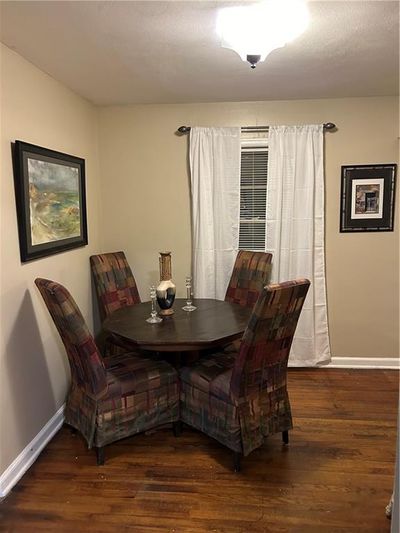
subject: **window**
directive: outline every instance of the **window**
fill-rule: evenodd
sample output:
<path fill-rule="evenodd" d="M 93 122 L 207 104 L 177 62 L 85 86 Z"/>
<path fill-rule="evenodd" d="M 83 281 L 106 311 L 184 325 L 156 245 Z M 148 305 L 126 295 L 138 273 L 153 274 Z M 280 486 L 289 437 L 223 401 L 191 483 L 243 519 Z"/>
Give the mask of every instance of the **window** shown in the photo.
<path fill-rule="evenodd" d="M 259 251 L 265 251 L 266 241 L 266 206 L 267 184 L 268 150 L 267 140 L 265 135 L 254 138 L 242 138 L 241 159 L 240 211 L 239 240 L 239 249 Z M 253 137 L 256 133 L 252 132 Z"/>

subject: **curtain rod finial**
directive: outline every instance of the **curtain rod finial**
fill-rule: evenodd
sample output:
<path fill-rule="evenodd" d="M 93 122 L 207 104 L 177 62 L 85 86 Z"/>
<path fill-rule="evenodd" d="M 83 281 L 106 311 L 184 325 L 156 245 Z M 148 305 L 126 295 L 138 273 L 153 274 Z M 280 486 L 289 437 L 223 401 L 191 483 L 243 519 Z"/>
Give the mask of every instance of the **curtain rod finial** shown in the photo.
<path fill-rule="evenodd" d="M 191 128 L 187 126 L 180 126 L 177 131 L 181 134 L 185 134 L 190 132 Z"/>

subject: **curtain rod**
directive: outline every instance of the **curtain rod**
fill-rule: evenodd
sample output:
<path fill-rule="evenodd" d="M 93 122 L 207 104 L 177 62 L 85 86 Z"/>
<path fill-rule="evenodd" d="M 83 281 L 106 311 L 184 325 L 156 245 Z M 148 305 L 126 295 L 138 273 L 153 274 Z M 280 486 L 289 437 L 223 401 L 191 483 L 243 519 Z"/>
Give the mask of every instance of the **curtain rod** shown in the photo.
<path fill-rule="evenodd" d="M 254 130 L 261 131 L 268 131 L 270 127 L 266 126 L 249 126 L 245 127 L 242 127 L 241 130 L 244 131 L 250 131 Z M 191 128 L 190 126 L 180 126 L 177 131 L 181 134 L 186 134 L 190 132 Z M 323 128 L 326 130 L 332 130 L 336 129 L 336 125 L 334 123 L 328 122 L 323 124 Z"/>

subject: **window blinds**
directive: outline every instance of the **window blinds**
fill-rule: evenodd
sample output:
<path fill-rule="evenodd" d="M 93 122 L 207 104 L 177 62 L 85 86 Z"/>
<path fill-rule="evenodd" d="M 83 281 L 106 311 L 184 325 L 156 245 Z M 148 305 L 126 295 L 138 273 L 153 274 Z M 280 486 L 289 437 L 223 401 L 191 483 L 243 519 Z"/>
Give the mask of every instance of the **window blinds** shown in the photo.
<path fill-rule="evenodd" d="M 268 157 L 268 148 L 265 140 L 263 142 L 260 139 L 251 141 L 243 141 L 241 152 L 241 179 L 240 212 L 239 249 L 265 251 L 266 227 L 266 201 L 267 179 Z"/>

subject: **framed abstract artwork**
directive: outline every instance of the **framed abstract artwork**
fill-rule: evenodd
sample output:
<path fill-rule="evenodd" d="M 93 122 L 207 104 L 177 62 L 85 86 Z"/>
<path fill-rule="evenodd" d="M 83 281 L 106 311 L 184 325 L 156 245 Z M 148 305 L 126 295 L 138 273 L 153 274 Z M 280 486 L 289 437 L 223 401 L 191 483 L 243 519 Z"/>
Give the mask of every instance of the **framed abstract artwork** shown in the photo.
<path fill-rule="evenodd" d="M 48 149 L 17 140 L 14 146 L 14 178 L 18 224 L 21 262 L 25 262 L 82 246 L 88 244 L 87 229 L 85 184 L 85 160 L 77 157 Z"/>
<path fill-rule="evenodd" d="M 397 168 L 396 164 L 379 164 L 375 165 L 354 165 L 342 166 L 341 179 L 341 199 L 340 232 L 366 232 L 393 231 L 396 172 Z"/>

